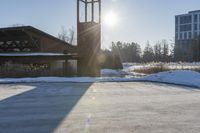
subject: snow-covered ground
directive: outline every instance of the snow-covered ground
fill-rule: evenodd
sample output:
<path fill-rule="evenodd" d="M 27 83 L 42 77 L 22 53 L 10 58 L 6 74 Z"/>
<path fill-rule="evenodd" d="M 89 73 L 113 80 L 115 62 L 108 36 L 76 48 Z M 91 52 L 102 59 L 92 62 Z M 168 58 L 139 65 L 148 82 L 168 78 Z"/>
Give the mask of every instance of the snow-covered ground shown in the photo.
<path fill-rule="evenodd" d="M 28 78 L 0 78 L 0 83 L 25 83 L 44 82 L 48 82 L 46 83 L 53 82 L 68 82 L 83 83 L 104 82 L 128 82 L 141 81 L 156 82 L 169 83 L 182 85 L 198 87 L 200 88 L 200 73 L 192 71 L 186 70 L 180 70 L 172 71 L 174 70 L 167 72 L 163 72 L 146 76 L 142 74 L 134 73 L 133 70 L 138 68 L 145 67 L 141 64 L 133 63 L 125 63 L 124 65 L 124 69 L 122 70 L 115 70 L 105 69 L 101 70 L 102 77 L 98 78 L 88 77 L 75 77 L 71 78 L 59 77 L 48 77 Z M 180 69 L 184 67 L 186 68 L 195 67 L 200 67 L 200 63 L 187 63 L 183 64 L 175 63 L 167 63 L 169 64 L 165 64 L 173 68 L 180 68 Z M 145 68 L 146 67 L 150 67 L 154 65 L 152 64 L 146 64 Z"/>
<path fill-rule="evenodd" d="M 57 56 L 66 55 L 62 53 L 1 53 L 0 56 L 4 56 L 2 57 L 7 56 L 17 56 L 15 57 L 22 56 Z"/>
<path fill-rule="evenodd" d="M 135 78 L 131 76 L 127 76 L 123 77 L 102 77 L 98 78 L 88 77 L 74 77 L 70 78 L 60 77 L 45 77 L 29 78 L 0 78 L 0 83 L 28 83 L 45 82 L 49 83 L 52 82 L 68 82 L 81 83 L 85 83 L 102 82 L 120 82 L 131 81 L 135 80 Z"/>
<path fill-rule="evenodd" d="M 169 83 L 181 85 L 191 86 L 198 87 L 200 88 L 200 73 L 192 71 L 180 70 L 177 71 L 161 72 L 162 73 L 154 74 L 140 78 L 135 78 L 135 77 L 130 75 L 130 76 L 127 75 L 123 77 L 102 77 L 98 78 L 88 77 L 76 77 L 70 78 L 52 77 L 47 77 L 29 78 L 4 78 L 0 79 L 0 83 L 24 83 L 43 82 L 69 82 L 84 83 L 103 82 L 134 82 L 141 81 L 156 82 Z M 110 72 L 117 74 L 117 71 L 114 71 L 114 70 Z M 103 72 L 109 72 L 109 70 L 107 70 Z M 119 72 L 119 76 L 121 72 Z"/>
<path fill-rule="evenodd" d="M 199 133 L 200 129 L 200 121 L 199 117 L 200 109 L 200 90 L 188 87 L 150 83 L 117 83 L 114 82 L 110 83 L 52 83 L 10 84 L 8 85 L 0 84 L 0 132 L 3 133 Z"/>
<path fill-rule="evenodd" d="M 200 87 L 200 73 L 192 71 L 180 70 L 176 71 L 162 72 L 161 73 L 155 74 L 150 75 L 140 79 L 138 80 L 144 81 L 148 81 L 168 83 L 183 85 L 198 87 Z"/>
<path fill-rule="evenodd" d="M 127 75 L 131 75 L 127 72 L 122 70 L 116 70 L 108 69 L 105 69 L 101 70 L 101 75 L 104 77 L 108 77 L 106 76 L 113 77 L 122 77 Z"/>

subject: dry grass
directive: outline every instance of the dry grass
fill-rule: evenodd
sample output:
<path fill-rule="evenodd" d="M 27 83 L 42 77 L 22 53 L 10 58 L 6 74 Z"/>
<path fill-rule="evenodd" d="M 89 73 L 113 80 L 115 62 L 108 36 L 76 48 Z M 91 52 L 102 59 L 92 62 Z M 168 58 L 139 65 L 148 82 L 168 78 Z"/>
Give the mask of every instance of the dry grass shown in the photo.
<path fill-rule="evenodd" d="M 152 74 L 161 72 L 170 71 L 170 69 L 169 68 L 164 66 L 165 65 L 155 65 L 157 66 L 146 67 L 142 67 L 134 70 L 134 72 L 139 73 L 148 74 Z"/>
<path fill-rule="evenodd" d="M 189 70 L 193 71 L 200 72 L 200 68 L 187 68 L 175 69 L 177 68 L 173 69 L 172 69 L 168 67 L 163 64 L 157 64 L 153 66 L 146 66 L 136 69 L 135 68 L 133 72 L 141 73 L 146 74 L 153 74 L 161 72 L 171 71 L 180 70 Z"/>

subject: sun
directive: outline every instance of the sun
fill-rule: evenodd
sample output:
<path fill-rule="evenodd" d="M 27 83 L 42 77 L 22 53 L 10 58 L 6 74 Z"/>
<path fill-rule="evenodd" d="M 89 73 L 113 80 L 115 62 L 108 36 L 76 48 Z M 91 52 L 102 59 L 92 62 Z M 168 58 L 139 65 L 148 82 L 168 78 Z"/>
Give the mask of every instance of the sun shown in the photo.
<path fill-rule="evenodd" d="M 112 11 L 111 11 L 107 13 L 106 13 L 104 17 L 103 18 L 103 23 L 107 26 L 111 27 L 115 27 L 118 23 L 118 18 L 117 13 L 116 13 Z"/>

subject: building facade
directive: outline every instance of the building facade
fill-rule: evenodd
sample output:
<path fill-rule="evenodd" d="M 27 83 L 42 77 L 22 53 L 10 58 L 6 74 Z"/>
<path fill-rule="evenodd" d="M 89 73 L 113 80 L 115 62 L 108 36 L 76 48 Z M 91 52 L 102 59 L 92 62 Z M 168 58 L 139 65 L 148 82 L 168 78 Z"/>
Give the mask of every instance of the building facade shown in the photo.
<path fill-rule="evenodd" d="M 200 34 L 200 10 L 195 10 L 197 11 L 191 11 L 186 14 L 179 15 L 175 16 L 175 59 L 178 61 L 193 61 L 194 59 L 195 54 L 196 50 L 196 46 L 194 46 L 194 41 Z"/>
<path fill-rule="evenodd" d="M 42 31 L 31 26 L 19 26 L 21 27 L 16 27 L 0 28 L 0 77 L 26 77 L 49 76 L 73 76 L 77 74 L 71 71 L 76 69 L 71 67 L 72 61 L 78 61 L 77 51 L 77 47 L 67 43 L 49 34 Z"/>

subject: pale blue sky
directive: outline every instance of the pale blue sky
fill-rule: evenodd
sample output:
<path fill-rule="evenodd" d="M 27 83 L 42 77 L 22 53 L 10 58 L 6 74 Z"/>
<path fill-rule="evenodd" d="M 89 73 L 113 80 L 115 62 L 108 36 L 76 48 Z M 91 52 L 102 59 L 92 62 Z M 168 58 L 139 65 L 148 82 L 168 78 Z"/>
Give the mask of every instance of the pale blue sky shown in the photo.
<path fill-rule="evenodd" d="M 152 43 L 153 43 L 159 40 L 166 39 L 173 39 L 174 35 L 174 15 L 186 13 L 191 10 L 200 10 L 200 0 L 102 0 L 102 7 L 103 15 L 112 10 L 116 13 L 119 18 L 118 23 L 115 27 L 110 27 L 103 25 L 102 30 L 102 41 L 103 47 L 109 47 L 112 41 L 122 41 L 129 42 L 133 41 L 138 43 L 144 46 L 148 39 Z M 31 25 L 44 31 L 55 36 L 57 36 L 61 26 L 65 26 L 67 28 L 74 26 L 76 29 L 76 0 L 0 0 L 0 27 L 6 27 L 10 26 L 14 24 L 18 24 Z"/>

